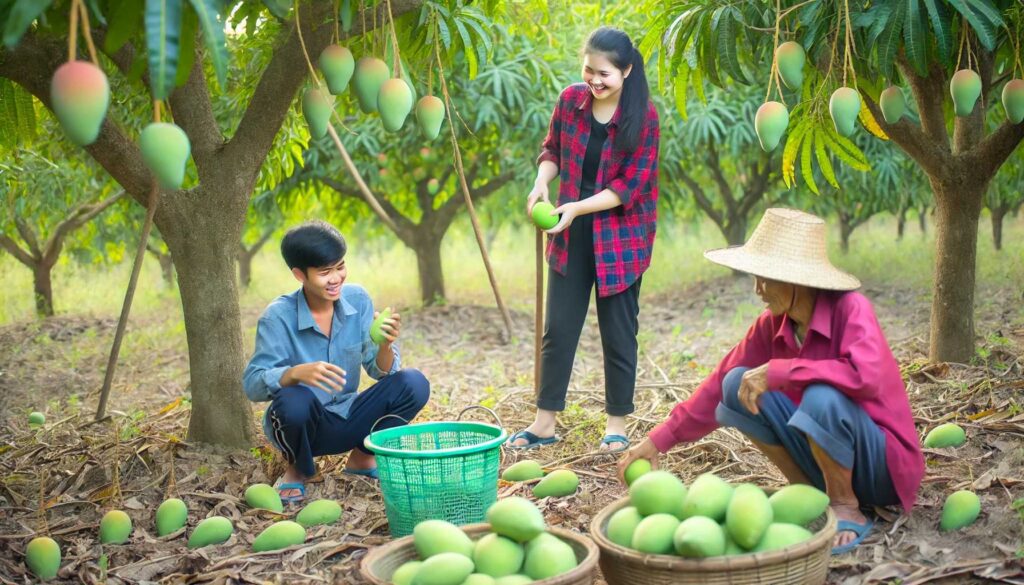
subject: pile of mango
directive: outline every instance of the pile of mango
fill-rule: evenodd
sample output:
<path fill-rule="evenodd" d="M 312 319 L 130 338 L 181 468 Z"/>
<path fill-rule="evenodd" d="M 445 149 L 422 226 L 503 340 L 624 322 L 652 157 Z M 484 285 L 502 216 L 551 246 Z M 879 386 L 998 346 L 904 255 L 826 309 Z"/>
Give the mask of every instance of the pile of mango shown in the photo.
<path fill-rule="evenodd" d="M 420 560 L 410 561 L 399 567 L 389 578 L 394 585 L 521 585 L 558 576 L 574 569 L 578 563 L 575 552 L 570 545 L 547 531 L 542 513 L 531 501 L 520 497 L 510 497 L 498 501 L 488 509 L 487 520 L 493 530 L 475 542 L 457 526 L 442 520 L 428 520 L 421 522 L 414 528 L 413 541 Z"/>
<path fill-rule="evenodd" d="M 700 475 L 689 487 L 668 471 L 650 471 L 642 474 L 627 470 L 627 476 L 631 481 L 629 493 L 630 505 L 615 512 L 607 522 L 606 535 L 615 544 L 648 554 L 673 554 L 688 558 L 703 558 L 736 555 L 782 549 L 811 538 L 813 534 L 806 527 L 825 512 L 829 504 L 828 496 L 816 488 L 806 485 L 790 485 L 769 496 L 759 487 L 751 484 L 732 485 L 711 473 Z"/>

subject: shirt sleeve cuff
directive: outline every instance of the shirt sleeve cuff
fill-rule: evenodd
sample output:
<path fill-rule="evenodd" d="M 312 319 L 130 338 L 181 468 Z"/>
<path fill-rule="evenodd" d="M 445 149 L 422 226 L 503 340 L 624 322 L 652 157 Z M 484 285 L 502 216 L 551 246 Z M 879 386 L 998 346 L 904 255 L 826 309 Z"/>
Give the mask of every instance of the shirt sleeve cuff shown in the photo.
<path fill-rule="evenodd" d="M 766 374 L 767 383 L 770 390 L 782 390 L 788 383 L 792 359 L 771 359 L 768 363 L 768 368 Z"/>
<path fill-rule="evenodd" d="M 608 184 L 607 188 L 615 193 L 619 198 L 623 207 L 627 209 L 632 198 L 632 192 L 628 187 L 625 180 L 618 178 L 620 179 L 615 179 Z"/>
<path fill-rule="evenodd" d="M 280 367 L 266 369 L 263 375 L 263 380 L 267 387 L 269 392 L 272 393 L 282 388 L 280 381 L 283 375 L 291 366 L 282 366 Z"/>
<path fill-rule="evenodd" d="M 559 157 L 551 151 L 545 149 L 538 157 L 536 161 L 537 165 L 545 161 L 549 161 L 553 163 L 558 167 L 560 163 Z"/>
<path fill-rule="evenodd" d="M 660 453 L 665 453 L 678 443 L 672 430 L 666 422 L 658 425 L 650 432 L 648 436 L 654 444 Z"/>

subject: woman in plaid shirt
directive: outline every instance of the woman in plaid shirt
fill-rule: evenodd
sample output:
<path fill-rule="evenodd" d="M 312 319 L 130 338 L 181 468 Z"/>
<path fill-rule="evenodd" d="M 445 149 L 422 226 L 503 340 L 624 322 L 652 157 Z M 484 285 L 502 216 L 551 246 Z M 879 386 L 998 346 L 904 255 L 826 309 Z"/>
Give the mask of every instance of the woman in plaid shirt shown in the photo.
<path fill-rule="evenodd" d="M 597 311 L 604 356 L 607 427 L 600 447 L 618 452 L 629 446 L 624 417 L 632 412 L 637 359 L 638 299 L 642 276 L 650 262 L 656 226 L 659 118 L 650 98 L 642 57 L 626 33 L 606 26 L 592 32 L 584 49 L 582 81 L 565 89 L 560 96 L 538 159 L 539 170 L 526 206 L 527 214 L 539 200 L 549 201 L 548 184 L 557 176 L 560 182 L 555 214 L 561 214 L 558 224 L 548 231 L 549 286 L 546 304 L 547 314 L 542 350 L 541 381 L 535 423 L 510 438 L 510 446 L 524 449 L 555 442 L 555 413 L 563 410 L 575 353 L 595 283 L 597 287 Z"/>

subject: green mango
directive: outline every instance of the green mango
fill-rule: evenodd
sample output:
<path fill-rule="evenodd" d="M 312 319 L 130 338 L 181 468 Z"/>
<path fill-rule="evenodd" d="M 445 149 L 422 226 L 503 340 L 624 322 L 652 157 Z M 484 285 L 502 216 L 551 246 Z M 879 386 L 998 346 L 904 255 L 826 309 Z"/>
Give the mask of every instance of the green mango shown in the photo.
<path fill-rule="evenodd" d="M 673 515 L 665 513 L 656 513 L 646 517 L 639 523 L 634 532 L 631 548 L 645 553 L 656 554 L 670 554 L 673 549 L 673 537 L 680 524 L 680 520 Z"/>
<path fill-rule="evenodd" d="M 945 423 L 934 428 L 927 434 L 923 443 L 923 447 L 930 448 L 958 447 L 963 445 L 966 441 L 966 435 L 964 430 L 958 425 L 954 423 Z"/>
<path fill-rule="evenodd" d="M 492 529 L 496 533 L 521 543 L 527 542 L 546 530 L 546 525 L 542 513 L 534 503 L 522 497 L 509 497 L 499 500 L 490 506 L 486 514 L 486 518 Z"/>
<path fill-rule="evenodd" d="M 956 115 L 961 117 L 968 116 L 972 113 L 981 94 L 982 86 L 981 78 L 975 71 L 968 69 L 963 69 L 956 72 L 952 77 L 950 81 L 950 91 L 954 104 L 954 108 Z"/>
<path fill-rule="evenodd" d="M 555 208 L 551 203 L 544 201 L 537 201 L 531 210 L 531 216 L 535 225 L 542 230 L 547 230 L 553 228 L 558 222 L 561 216 L 553 214 Z"/>
<path fill-rule="evenodd" d="M 906 112 L 906 101 L 902 90 L 897 86 L 890 86 L 881 92 L 879 100 L 879 105 L 886 123 L 893 124 L 898 122 Z"/>
<path fill-rule="evenodd" d="M 526 481 L 544 477 L 544 472 L 541 466 L 537 461 L 531 460 L 524 460 L 516 463 L 506 469 L 501 475 L 501 479 L 513 482 Z"/>
<path fill-rule="evenodd" d="M 861 107 L 860 95 L 855 89 L 847 87 L 840 87 L 832 94 L 829 104 L 829 110 L 838 134 L 845 137 L 852 135 Z"/>
<path fill-rule="evenodd" d="M 102 518 L 100 522 L 99 529 L 100 542 L 104 544 L 123 544 L 129 540 L 132 530 L 132 522 L 129 516 L 124 512 L 120 510 L 110 510 Z"/>
<path fill-rule="evenodd" d="M 755 116 L 755 130 L 762 148 L 766 152 L 770 152 L 778 145 L 789 123 L 788 109 L 782 103 L 775 101 L 768 101 L 759 107 Z"/>
<path fill-rule="evenodd" d="M 323 525 L 335 523 L 341 516 L 342 512 L 340 505 L 336 501 L 332 500 L 321 499 L 309 503 L 296 515 L 296 522 L 306 528 L 318 525 Z"/>
<path fill-rule="evenodd" d="M 321 53 L 318 60 L 318 65 L 324 76 L 330 93 L 334 95 L 340 95 L 346 90 L 355 68 L 355 62 L 351 51 L 345 47 L 335 44 L 326 47 Z"/>
<path fill-rule="evenodd" d="M 352 82 L 359 106 L 363 113 L 369 113 L 376 112 L 378 107 L 378 97 L 381 86 L 390 78 L 390 72 L 384 61 L 373 57 L 363 57 L 356 63 L 354 75 Z"/>
<path fill-rule="evenodd" d="M 283 512 L 283 505 L 280 496 L 277 490 L 268 484 L 260 483 L 249 486 L 246 490 L 244 496 L 245 501 L 250 507 L 270 510 L 276 512 Z"/>
<path fill-rule="evenodd" d="M 443 101 L 435 96 L 427 95 L 418 100 L 415 108 L 415 112 L 417 123 L 424 137 L 430 140 L 436 139 L 439 134 L 445 115 L 445 106 Z"/>
<path fill-rule="evenodd" d="M 774 523 L 769 526 L 761 540 L 751 551 L 754 552 L 762 552 L 782 549 L 807 540 L 811 538 L 813 534 L 804 528 L 793 524 L 781 523 Z"/>
<path fill-rule="evenodd" d="M 390 78 L 382 84 L 378 96 L 378 108 L 385 130 L 389 132 L 396 132 L 402 128 L 413 107 L 413 94 L 409 85 L 402 78 Z"/>
<path fill-rule="evenodd" d="M 1004 86 L 1001 96 L 1001 100 L 1008 119 L 1012 124 L 1018 124 L 1024 120 L 1024 80 L 1020 79 L 1012 79 Z"/>
<path fill-rule="evenodd" d="M 26 548 L 25 557 L 25 563 L 32 573 L 40 580 L 45 581 L 54 578 L 59 571 L 61 560 L 61 550 L 59 545 L 52 539 L 48 537 L 36 537 L 30 541 Z"/>
<path fill-rule="evenodd" d="M 106 115 L 110 100 L 110 90 L 107 78 L 101 69 L 90 62 L 84 61 L 71 61 L 63 64 L 55 72 L 51 82 L 51 102 L 54 113 L 68 137 L 77 145 L 84 146 L 92 144 L 97 138 Z"/>
<path fill-rule="evenodd" d="M 723 555 L 727 556 L 731 556 L 743 554 L 746 554 L 747 551 L 738 545 L 729 535 L 728 531 L 723 528 L 725 535 L 725 549 Z"/>
<path fill-rule="evenodd" d="M 387 339 L 381 328 L 385 321 L 391 317 L 391 312 L 390 308 L 384 308 L 372 322 L 369 331 L 370 340 L 379 345 L 385 342 Z"/>
<path fill-rule="evenodd" d="M 609 519 L 607 525 L 607 537 L 614 543 L 627 548 L 631 547 L 634 533 L 637 527 L 643 519 L 635 507 L 629 506 L 616 511 Z"/>
<path fill-rule="evenodd" d="M 781 489 L 768 498 L 772 511 L 773 522 L 805 526 L 824 514 L 828 507 L 830 502 L 828 495 L 815 487 L 804 484 L 792 484 Z"/>
<path fill-rule="evenodd" d="M 450 552 L 445 552 L 432 556 L 425 560 L 413 580 L 413 585 L 461 585 L 474 570 L 473 562 L 466 555 Z"/>
<path fill-rule="evenodd" d="M 672 542 L 674 550 L 678 555 L 688 558 L 704 558 L 724 555 L 726 547 L 726 534 L 722 527 L 712 519 L 701 516 L 694 516 L 682 521 L 678 526 L 673 534 Z"/>
<path fill-rule="evenodd" d="M 731 538 L 742 547 L 749 548 L 756 546 L 773 520 L 773 508 L 762 489 L 752 484 L 743 484 L 736 487 L 727 508 L 726 517 L 726 527 Z"/>
<path fill-rule="evenodd" d="M 545 579 L 561 575 L 575 568 L 578 563 L 575 553 L 571 546 L 556 537 L 542 540 L 528 549 L 523 566 L 523 573 L 535 580 Z"/>
<path fill-rule="evenodd" d="M 778 70 L 784 84 L 791 89 L 798 89 L 801 87 L 803 78 L 803 69 L 806 59 L 805 51 L 801 45 L 793 41 L 789 41 L 777 46 L 775 53 Z"/>
<path fill-rule="evenodd" d="M 636 479 L 645 474 L 651 471 L 652 468 L 650 460 L 640 458 L 633 461 L 625 470 L 624 475 L 627 486 L 631 486 Z"/>
<path fill-rule="evenodd" d="M 444 553 L 456 553 L 469 558 L 473 558 L 474 542 L 459 527 L 447 521 L 436 519 L 420 521 L 414 528 L 413 533 L 414 545 L 421 559 L 425 560 L 436 555 Z"/>
<path fill-rule="evenodd" d="M 670 514 L 678 511 L 681 502 L 687 498 L 687 488 L 677 477 L 667 471 L 657 470 L 643 475 L 636 479 L 629 489 L 631 503 L 643 517 L 659 513 L 666 513 Z"/>
<path fill-rule="evenodd" d="M 695 516 L 706 516 L 719 523 L 725 519 L 728 506 L 733 494 L 733 487 L 722 479 L 710 473 L 705 473 L 695 479 L 686 494 L 681 513 L 683 519 Z"/>
<path fill-rule="evenodd" d="M 980 500 L 976 494 L 968 490 L 959 490 L 948 496 L 943 506 L 940 524 L 940 531 L 947 531 L 956 530 L 970 525 L 974 523 L 980 513 Z"/>
<path fill-rule="evenodd" d="M 177 498 L 167 498 L 158 508 L 155 515 L 155 522 L 158 536 L 164 536 L 172 533 L 180 529 L 185 526 L 187 522 L 188 510 L 186 504 L 181 500 Z"/>
<path fill-rule="evenodd" d="M 34 411 L 29 414 L 28 418 L 29 426 L 36 427 L 45 424 L 45 417 L 44 413 L 38 411 Z"/>
<path fill-rule="evenodd" d="M 171 123 L 155 122 L 147 125 L 143 130 L 140 136 L 139 143 L 144 163 L 153 174 L 157 181 L 163 188 L 174 190 L 182 186 L 185 174 L 186 164 L 190 155 L 190 142 L 188 137 L 180 127 Z"/>
<path fill-rule="evenodd" d="M 433 195 L 437 194 L 440 188 L 440 182 L 435 178 L 431 178 L 427 183 L 427 189 L 429 194 Z"/>
<path fill-rule="evenodd" d="M 492 533 L 486 535 L 476 543 L 472 556 L 476 572 L 497 578 L 518 573 L 522 567 L 526 554 L 523 545 L 497 534 Z"/>
<path fill-rule="evenodd" d="M 306 538 L 306 532 L 302 525 L 290 520 L 283 520 L 272 524 L 262 531 L 252 543 L 252 551 L 257 552 L 273 551 L 304 543 Z"/>
<path fill-rule="evenodd" d="M 461 585 L 496 585 L 496 579 L 486 574 L 477 573 L 473 573 L 466 578 Z"/>
<path fill-rule="evenodd" d="M 535 498 L 556 497 L 562 497 L 574 495 L 579 485 L 579 478 L 575 472 L 567 469 L 557 469 L 548 474 L 541 482 L 534 486 L 533 490 L 533 494 Z"/>
<path fill-rule="evenodd" d="M 303 116 L 308 126 L 311 137 L 317 139 L 324 137 L 327 133 L 331 115 L 334 105 L 333 100 L 327 92 L 322 89 L 314 87 L 309 87 L 304 91 L 301 104 Z"/>
<path fill-rule="evenodd" d="M 196 526 L 189 539 L 187 544 L 190 549 L 199 548 L 215 544 L 220 544 L 228 540 L 233 532 L 233 525 L 229 519 L 221 516 L 214 516 L 205 519 Z"/>
<path fill-rule="evenodd" d="M 495 585 L 525 585 L 533 583 L 533 579 L 525 575 L 518 575 L 518 574 L 500 578 L 495 581 Z"/>
<path fill-rule="evenodd" d="M 412 585 L 416 575 L 422 565 L 422 561 L 409 561 L 400 566 L 392 575 L 390 580 L 393 585 Z"/>

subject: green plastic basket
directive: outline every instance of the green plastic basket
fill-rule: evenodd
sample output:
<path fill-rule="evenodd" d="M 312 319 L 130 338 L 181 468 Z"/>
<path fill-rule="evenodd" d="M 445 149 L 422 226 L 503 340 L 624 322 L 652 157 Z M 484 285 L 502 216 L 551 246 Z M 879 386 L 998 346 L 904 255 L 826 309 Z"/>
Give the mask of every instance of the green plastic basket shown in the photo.
<path fill-rule="evenodd" d="M 496 501 L 500 462 L 500 449 L 507 437 L 498 420 L 499 426 L 477 422 L 433 422 L 401 426 L 374 432 L 365 438 L 364 445 L 375 454 L 383 498 L 392 536 L 396 538 L 411 534 L 416 524 L 425 519 L 441 519 L 459 525 L 483 522 L 488 508 Z"/>

